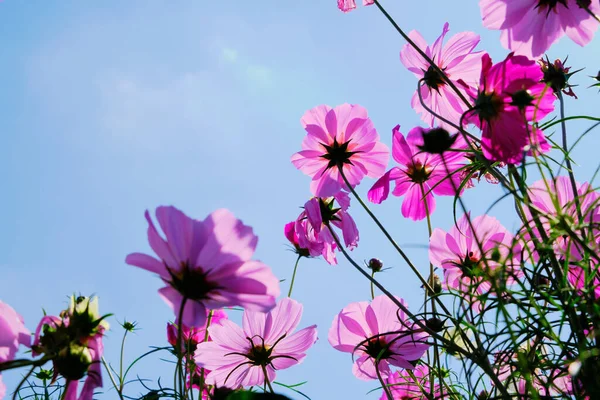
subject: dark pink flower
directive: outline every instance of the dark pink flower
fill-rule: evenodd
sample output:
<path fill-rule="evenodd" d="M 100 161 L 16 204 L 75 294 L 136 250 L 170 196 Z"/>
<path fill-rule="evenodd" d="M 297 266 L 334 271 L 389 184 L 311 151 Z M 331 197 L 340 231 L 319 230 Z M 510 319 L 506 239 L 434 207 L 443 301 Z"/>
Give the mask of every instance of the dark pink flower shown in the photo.
<path fill-rule="evenodd" d="M 429 257 L 432 264 L 444 268 L 444 286 L 468 294 L 468 300 L 472 303 L 478 304 L 477 295 L 487 294 L 491 287 L 491 279 L 499 279 L 503 276 L 504 281 L 510 283 L 517 276 L 522 275 L 519 269 L 521 257 L 521 250 L 519 245 L 514 243 L 514 237 L 496 218 L 485 215 L 471 219 L 470 225 L 466 214 L 447 233 L 437 227 L 433 232 L 430 239 Z M 503 270 L 499 277 L 499 268 Z"/>
<path fill-rule="evenodd" d="M 395 187 L 392 193 L 395 196 L 405 196 L 402 205 L 402 215 L 413 220 L 422 220 L 436 209 L 434 195 L 455 195 L 455 188 L 460 187 L 460 175 L 456 171 L 465 165 L 464 152 L 458 151 L 467 147 L 462 135 L 457 137 L 450 151 L 441 154 L 432 154 L 421 151 L 419 147 L 423 145 L 423 135 L 431 131 L 418 127 L 411 130 L 405 139 L 398 124 L 393 130 L 392 157 L 401 166 L 392 168 L 378 180 L 368 192 L 369 201 L 379 204 L 387 198 L 389 194 L 390 181 L 395 181 Z"/>
<path fill-rule="evenodd" d="M 427 395 L 430 394 L 430 382 L 429 369 L 425 364 L 417 365 L 412 372 L 416 379 L 416 383 L 406 369 L 405 370 L 395 371 L 386 378 L 385 381 L 389 388 L 394 400 L 407 400 L 428 399 Z M 440 396 L 439 386 L 434 384 L 434 398 L 439 398 L 435 396 Z M 388 400 L 385 392 L 384 391 L 379 400 Z M 427 394 L 426 396 L 423 391 Z"/>
<path fill-rule="evenodd" d="M 303 309 L 301 304 L 290 298 L 284 298 L 268 313 L 244 311 L 242 328 L 229 320 L 223 320 L 220 325 L 209 326 L 212 341 L 199 344 L 195 354 L 196 365 L 212 370 L 207 379 L 208 384 L 233 388 L 252 386 L 262 386 L 266 384 L 265 379 L 272 383 L 275 378 L 276 370 L 286 369 L 301 362 L 306 356 L 306 352 L 317 340 L 316 325 L 294 332 L 300 321 Z"/>
<path fill-rule="evenodd" d="M 385 294 L 374 298 L 371 303 L 367 302 L 352 303 L 343 309 L 335 318 L 329 331 L 328 339 L 330 344 L 337 350 L 344 352 L 351 353 L 355 359 L 353 370 L 354 375 L 358 378 L 364 380 L 378 379 L 377 370 L 382 377 L 387 377 L 391 374 L 390 365 L 413 370 L 414 366 L 412 362 L 419 360 L 429 347 L 425 340 L 430 336 L 407 319 L 403 311 L 390 299 Z M 400 303 L 405 304 L 404 300 L 399 299 Z"/>
<path fill-rule="evenodd" d="M 327 197 L 335 195 L 343 188 L 347 187 L 338 170 L 338 165 L 341 165 L 345 176 L 353 187 L 359 184 L 365 176 L 376 178 L 380 176 L 385 170 L 389 156 L 389 151 L 386 145 L 379 141 L 379 136 L 367 114 L 367 110 L 359 105 L 342 104 L 333 109 L 326 105 L 318 106 L 306 112 L 300 121 L 307 132 L 302 144 L 302 150 L 290 157 L 294 166 L 312 178 L 311 191 L 315 196 Z"/>
<path fill-rule="evenodd" d="M 472 93 L 475 103 L 475 109 L 468 114 L 468 121 L 482 129 L 482 148 L 485 158 L 494 161 L 500 161 L 512 164 L 518 164 L 522 162 L 524 152 L 535 149 L 539 152 L 547 152 L 550 148 L 541 130 L 534 127 L 529 123 L 539 121 L 553 110 L 555 98 L 553 91 L 542 82 L 543 74 L 538 65 L 533 61 L 523 56 L 516 56 L 511 53 L 504 61 L 493 65 L 491 59 L 487 54 L 483 56 L 481 77 L 477 93 Z"/>
<path fill-rule="evenodd" d="M 445 23 L 441 36 L 430 47 L 419 32 L 413 30 L 408 35 L 422 51 L 426 53 L 461 91 L 467 99 L 469 94 L 466 89 L 476 87 L 480 77 L 482 52 L 472 52 L 480 40 L 479 36 L 471 32 L 462 32 L 452 36 L 444 47 L 443 41 L 449 30 L 449 24 Z M 424 80 L 424 85 L 420 88 L 422 100 L 431 110 L 457 125 L 459 124 L 462 114 L 469 108 L 447 84 L 441 76 L 410 44 L 405 44 L 400 53 L 400 59 L 404 66 L 419 78 Z M 451 126 L 435 117 L 421 105 L 419 95 L 416 91 L 411 102 L 411 107 L 420 114 L 423 121 L 432 127 L 439 126 L 450 130 Z"/>
<path fill-rule="evenodd" d="M 338 7 L 342 12 L 347 12 L 351 11 L 356 8 L 356 4 L 355 0 L 339 0 L 337 1 Z M 374 4 L 374 0 L 363 0 L 363 6 L 366 6 Z"/>
<path fill-rule="evenodd" d="M 577 4 L 578 0 L 480 0 L 481 13 L 484 26 L 490 29 L 501 30 L 501 42 L 504 47 L 519 54 L 532 58 L 536 58 L 542 55 L 560 38 L 566 34 L 572 40 L 581 46 L 588 44 L 592 39 L 598 24 L 593 17 Z M 597 15 L 600 13 L 600 6 L 598 1 L 592 1 L 589 6 L 590 10 Z"/>
<path fill-rule="evenodd" d="M 255 250 L 258 238 L 254 235 L 251 227 L 245 225 L 226 209 L 216 210 L 203 221 L 192 219 L 174 207 L 157 207 L 156 214 L 159 223 L 166 237 L 166 241 L 159 234 L 146 210 L 145 216 L 148 222 L 148 238 L 150 245 L 159 259 L 140 253 L 133 253 L 127 256 L 126 263 L 157 273 L 167 285 L 159 290 L 159 294 L 172 309 L 178 322 L 182 301 L 186 300 L 181 323 L 190 326 L 203 326 L 207 317 L 206 308 L 213 309 L 236 306 L 265 311 L 274 307 L 276 298 L 280 293 L 278 280 L 265 264 L 251 259 Z"/>

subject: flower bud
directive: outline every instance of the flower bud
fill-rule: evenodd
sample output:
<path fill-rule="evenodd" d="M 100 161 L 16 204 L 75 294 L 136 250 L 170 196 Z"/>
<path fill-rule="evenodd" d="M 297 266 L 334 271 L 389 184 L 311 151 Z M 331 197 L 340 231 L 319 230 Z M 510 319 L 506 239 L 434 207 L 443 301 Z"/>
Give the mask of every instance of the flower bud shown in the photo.
<path fill-rule="evenodd" d="M 84 376 L 92 362 L 92 356 L 88 348 L 77 343 L 73 343 L 68 346 L 60 350 L 57 356 L 54 360 L 54 366 L 57 372 L 67 380 L 79 380 Z"/>
<path fill-rule="evenodd" d="M 383 262 L 380 260 L 376 258 L 373 258 L 369 260 L 368 264 L 368 268 L 372 270 L 374 272 L 379 272 L 382 270 L 383 266 Z"/>
<path fill-rule="evenodd" d="M 451 136 L 448 131 L 442 128 L 435 128 L 423 133 L 423 140 L 424 144 L 418 146 L 419 149 L 427 153 L 436 154 L 442 154 L 450 149 L 456 140 L 457 135 Z"/>
<path fill-rule="evenodd" d="M 433 317 L 426 320 L 426 326 L 433 331 L 437 333 L 443 331 L 445 328 L 445 322 L 440 319 L 436 317 Z"/>
<path fill-rule="evenodd" d="M 442 284 L 440 278 L 437 274 L 433 274 L 428 278 L 428 282 L 429 286 L 433 291 L 433 293 L 428 289 L 427 288 L 428 296 L 433 296 L 434 294 L 438 294 L 442 292 Z"/>

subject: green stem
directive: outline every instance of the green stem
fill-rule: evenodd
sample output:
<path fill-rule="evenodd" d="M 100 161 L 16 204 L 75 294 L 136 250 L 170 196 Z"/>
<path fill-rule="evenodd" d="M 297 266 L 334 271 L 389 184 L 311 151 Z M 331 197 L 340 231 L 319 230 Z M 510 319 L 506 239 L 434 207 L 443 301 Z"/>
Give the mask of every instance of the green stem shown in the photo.
<path fill-rule="evenodd" d="M 122 394 L 122 392 L 116 382 L 106 361 L 104 357 L 101 357 L 101 361 L 105 368 L 107 372 L 113 386 L 117 392 L 121 400 L 125 400 Z"/>
<path fill-rule="evenodd" d="M 371 281 L 370 284 L 371 296 L 373 300 L 375 298 L 374 287 L 373 281 Z M 376 271 L 372 270 L 371 275 L 372 278 L 374 278 L 375 272 Z"/>
<path fill-rule="evenodd" d="M 270 381 L 269 382 L 268 374 L 266 370 L 266 368 L 263 364 L 262 368 L 265 380 L 265 384 L 268 386 L 270 393 L 274 394 L 274 391 Z"/>
<path fill-rule="evenodd" d="M 37 366 L 35 365 L 33 365 L 31 369 L 28 372 L 23 378 L 18 385 L 13 394 L 12 400 L 16 400 L 20 390 L 27 380 L 32 374 L 34 370 Z"/>
<path fill-rule="evenodd" d="M 0 364 L 0 372 L 2 371 L 19 368 L 30 366 L 40 366 L 44 365 L 48 361 L 53 358 L 50 356 L 45 356 L 40 359 L 36 360 L 21 359 L 17 359 L 1 363 Z"/>
<path fill-rule="evenodd" d="M 118 389 L 119 394 L 121 394 L 123 390 L 124 383 L 123 370 L 124 350 L 125 342 L 128 332 L 128 330 L 126 329 L 122 339 L 120 354 L 119 376 L 119 391 Z"/>
<path fill-rule="evenodd" d="M 207 320 L 204 338 L 202 342 L 207 342 L 209 337 L 209 331 L 208 329 L 212 321 L 213 316 L 214 314 L 214 310 L 210 310 Z M 205 384 L 205 371 L 202 367 L 201 372 L 199 390 L 200 394 L 199 395 L 201 400 Z"/>
<path fill-rule="evenodd" d="M 177 364 L 174 377 L 174 391 L 177 387 L 177 381 L 179 381 L 179 392 L 183 399 L 185 396 L 185 376 L 184 369 L 181 364 L 182 364 L 183 352 L 182 346 L 183 330 L 183 324 L 182 322 L 184 310 L 185 305 L 187 301 L 187 297 L 184 296 L 181 303 L 177 322 L 178 328 L 178 332 L 176 346 L 177 360 Z"/>
<path fill-rule="evenodd" d="M 299 264 L 299 262 L 302 256 L 300 255 L 299 255 L 295 263 L 294 269 L 293 270 L 293 274 L 291 280 L 290 286 L 287 297 L 291 298 L 291 296 L 294 284 L 298 266 Z"/>

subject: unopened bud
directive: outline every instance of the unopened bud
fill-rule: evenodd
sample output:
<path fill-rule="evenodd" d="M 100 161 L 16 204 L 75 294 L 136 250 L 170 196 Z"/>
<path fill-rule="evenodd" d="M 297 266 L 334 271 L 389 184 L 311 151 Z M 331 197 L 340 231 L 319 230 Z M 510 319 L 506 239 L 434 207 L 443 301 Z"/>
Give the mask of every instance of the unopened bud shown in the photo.
<path fill-rule="evenodd" d="M 379 272 L 382 270 L 383 266 L 383 262 L 380 260 L 376 258 L 373 258 L 369 260 L 368 264 L 368 268 L 372 270 L 374 272 Z"/>
<path fill-rule="evenodd" d="M 442 128 L 435 128 L 423 133 L 423 145 L 419 145 L 418 148 L 422 151 L 427 153 L 436 154 L 442 154 L 450 149 L 456 140 L 457 135 L 451 136 L 448 131 Z"/>
<path fill-rule="evenodd" d="M 435 332 L 440 332 L 444 330 L 445 328 L 444 323 L 445 322 L 440 319 L 436 317 L 433 317 L 426 320 L 426 326 L 430 329 Z"/>
<path fill-rule="evenodd" d="M 54 360 L 54 365 L 58 373 L 68 380 L 79 380 L 84 376 L 93 360 L 89 349 L 86 347 L 76 343 L 72 343 L 60 350 L 57 356 Z"/>
<path fill-rule="evenodd" d="M 433 294 L 429 289 L 428 287 L 427 292 L 429 296 L 433 296 L 434 294 L 438 294 L 442 292 L 442 284 L 440 278 L 437 274 L 432 274 L 428 279 L 428 283 L 429 287 L 433 290 Z"/>

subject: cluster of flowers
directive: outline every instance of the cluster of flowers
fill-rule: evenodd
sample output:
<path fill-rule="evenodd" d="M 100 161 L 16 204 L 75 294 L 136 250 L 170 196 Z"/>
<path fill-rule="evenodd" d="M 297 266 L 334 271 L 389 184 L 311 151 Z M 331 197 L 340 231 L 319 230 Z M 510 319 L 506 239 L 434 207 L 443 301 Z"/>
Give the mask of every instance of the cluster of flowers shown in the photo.
<path fill-rule="evenodd" d="M 368 201 L 378 204 L 388 199 L 392 182 L 392 195 L 403 198 L 401 215 L 416 221 L 428 218 L 436 209 L 435 196 L 459 196 L 483 177 L 494 184 L 504 179 L 496 167 L 521 165 L 527 156 L 537 157 L 551 149 L 539 122 L 554 110 L 554 102 L 564 94 L 575 96 L 567 80 L 572 74 L 562 62 L 535 61 L 563 34 L 582 46 L 590 41 L 598 23 L 592 17 L 600 11 L 598 1 L 480 0 L 485 27 L 502 30 L 501 43 L 513 52 L 496 64 L 486 52 L 475 51 L 480 36 L 464 31 L 444 42 L 450 27 L 446 22 L 438 39 L 430 46 L 416 30 L 407 34 L 411 42 L 401 49 L 400 62 L 420 80 L 411 104 L 429 128 L 415 127 L 405 136 L 397 125 L 392 131 L 392 158 L 397 164 L 387 171 L 390 149 L 382 142 L 365 108 L 358 105 L 318 106 L 306 112 L 300 122 L 306 131 L 301 150 L 290 158 L 294 166 L 311 178 L 310 189 L 314 197 L 306 202 L 300 215 L 283 229 L 299 257 L 322 257 L 330 264 L 337 264 L 336 252 L 358 247 L 359 228 L 349 213 L 350 197 L 366 176 L 377 180 L 368 192 Z M 192 219 L 173 206 L 158 207 L 155 214 L 163 236 L 146 211 L 148 243 L 156 256 L 140 253 L 128 254 L 126 263 L 157 274 L 165 285 L 158 292 L 174 313 L 174 323 L 167 325 L 167 338 L 183 365 L 186 389 L 199 389 L 206 400 L 219 388 L 239 389 L 254 386 L 271 387 L 277 371 L 299 364 L 318 337 L 315 325 L 298 330 L 304 306 L 288 297 L 277 300 L 280 294 L 279 281 L 268 266 L 253 258 L 258 240 L 252 229 L 227 210 L 217 210 L 202 220 Z M 600 260 L 589 258 L 589 253 L 600 248 L 600 195 L 587 183 L 580 184 L 566 177 L 540 180 L 526 189 L 527 205 L 522 211 L 523 227 L 514 235 L 493 216 L 464 214 L 450 230 L 434 229 L 429 240 L 429 262 L 445 272 L 441 290 L 458 292 L 478 313 L 484 310 L 486 299 L 499 288 L 517 284 L 524 274 L 524 265 L 546 259 L 549 254 L 567 265 L 566 277 L 574 292 L 600 297 Z M 381 398 L 434 398 L 448 389 L 432 381 L 430 368 L 419 361 L 431 346 L 433 333 L 441 331 L 431 321 L 412 316 L 404 300 L 387 294 L 347 305 L 334 319 L 327 337 L 334 349 L 354 355 L 353 374 L 364 381 L 378 379 L 387 386 Z M 20 345 L 30 347 L 40 364 L 53 362 L 52 382 L 61 377 L 65 380 L 63 399 L 91 400 L 95 389 L 101 386 L 102 337 L 109 326 L 98 312 L 97 299 L 72 297 L 69 307 L 57 316 L 43 316 L 32 339 L 21 318 L 10 306 L 0 302 L 0 365 L 11 365 Z M 532 387 L 544 396 L 572 395 L 574 383 L 563 369 L 535 379 Z M 532 385 L 520 377 L 512 359 L 519 356 L 497 353 L 495 363 L 500 381 L 514 380 L 512 391 L 526 396 Z M 242 327 L 228 319 L 225 308 L 243 307 Z M 346 12 L 356 8 L 355 1 L 338 1 L 339 8 Z M 464 130 L 471 125 L 482 131 L 479 139 Z M 6 394 L 0 377 L 0 400 Z M 540 248 L 539 243 L 552 243 L 552 249 Z M 86 377 L 82 390 L 78 391 L 78 382 Z M 586 326 L 586 334 L 593 334 L 593 326 Z M 378 2 L 363 0 L 365 6 Z"/>

